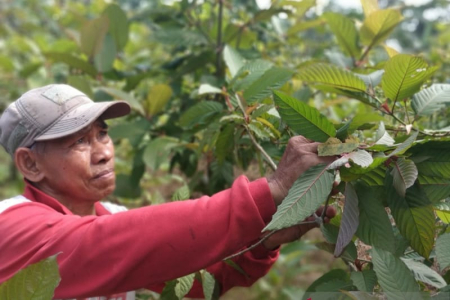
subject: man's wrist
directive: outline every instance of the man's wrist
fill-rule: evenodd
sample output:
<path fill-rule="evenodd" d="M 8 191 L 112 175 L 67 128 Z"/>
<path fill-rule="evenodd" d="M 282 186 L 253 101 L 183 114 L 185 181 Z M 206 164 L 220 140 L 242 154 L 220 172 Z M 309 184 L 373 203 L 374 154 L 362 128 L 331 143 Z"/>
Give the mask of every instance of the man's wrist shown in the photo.
<path fill-rule="evenodd" d="M 268 185 L 272 195 L 272 197 L 274 201 L 276 206 L 278 206 L 286 196 L 286 193 L 284 189 L 275 178 L 271 177 L 268 177 L 270 178 L 267 178 Z"/>

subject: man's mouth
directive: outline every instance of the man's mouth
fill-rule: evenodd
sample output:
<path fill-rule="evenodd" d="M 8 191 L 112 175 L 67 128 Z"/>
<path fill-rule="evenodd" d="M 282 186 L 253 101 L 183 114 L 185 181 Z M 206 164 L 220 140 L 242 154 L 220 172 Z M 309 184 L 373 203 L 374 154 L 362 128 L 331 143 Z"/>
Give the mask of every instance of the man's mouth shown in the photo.
<path fill-rule="evenodd" d="M 93 179 L 97 179 L 104 178 L 114 175 L 114 170 L 112 169 L 109 169 L 102 171 L 96 174 L 93 178 Z"/>

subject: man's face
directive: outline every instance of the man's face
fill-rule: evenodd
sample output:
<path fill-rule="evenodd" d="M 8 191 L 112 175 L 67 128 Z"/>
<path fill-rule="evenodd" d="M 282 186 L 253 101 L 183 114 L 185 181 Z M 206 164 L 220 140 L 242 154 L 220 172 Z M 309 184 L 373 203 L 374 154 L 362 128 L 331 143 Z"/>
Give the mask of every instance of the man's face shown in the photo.
<path fill-rule="evenodd" d="M 45 176 L 37 185 L 43 191 L 59 200 L 67 206 L 73 204 L 83 202 L 94 202 L 100 200 L 114 191 L 115 185 L 114 160 L 114 147 L 112 141 L 108 135 L 107 126 L 102 120 L 98 120 L 84 129 L 72 135 L 58 139 L 38 143 L 35 150 L 36 154 L 36 161 L 38 166 Z"/>

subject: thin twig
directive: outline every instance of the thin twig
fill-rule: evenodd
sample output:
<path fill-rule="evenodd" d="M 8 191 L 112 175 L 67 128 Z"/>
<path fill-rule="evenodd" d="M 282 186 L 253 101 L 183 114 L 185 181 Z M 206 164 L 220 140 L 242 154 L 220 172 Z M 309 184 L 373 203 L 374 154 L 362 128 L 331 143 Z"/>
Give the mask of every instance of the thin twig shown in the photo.
<path fill-rule="evenodd" d="M 259 143 L 257 142 L 247 125 L 244 125 L 245 129 L 246 129 L 249 136 L 253 144 L 261 153 L 267 161 L 269 165 L 272 169 L 274 172 L 277 168 L 277 166 L 270 156 L 269 156 Z"/>
<path fill-rule="evenodd" d="M 220 80 L 222 77 L 222 54 L 223 50 L 222 39 L 222 31 L 223 11 L 223 5 L 224 0 L 218 0 L 219 5 L 218 20 L 217 38 L 216 49 L 216 75 Z"/>
<path fill-rule="evenodd" d="M 260 239 L 259 241 L 252 245 L 242 250 L 223 259 L 224 261 L 227 260 L 234 258 L 243 254 L 253 249 L 261 244 L 271 236 L 281 230 L 285 229 L 286 228 L 281 228 L 283 229 L 280 229 L 272 231 Z M 317 220 L 313 220 L 315 221 L 307 221 L 301 222 L 292 226 L 300 225 L 316 223 L 318 223 Z"/>

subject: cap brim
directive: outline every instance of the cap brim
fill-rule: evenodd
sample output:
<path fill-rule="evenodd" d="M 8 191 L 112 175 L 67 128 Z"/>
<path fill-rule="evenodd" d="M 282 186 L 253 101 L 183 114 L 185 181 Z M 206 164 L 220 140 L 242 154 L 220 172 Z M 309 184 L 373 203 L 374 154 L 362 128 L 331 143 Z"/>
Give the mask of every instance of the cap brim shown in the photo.
<path fill-rule="evenodd" d="M 67 136 L 77 132 L 92 123 L 100 117 L 103 119 L 110 119 L 120 117 L 129 114 L 131 109 L 129 104 L 124 101 L 109 101 L 107 102 L 94 102 L 88 103 L 78 106 L 49 126 L 44 132 L 34 139 L 36 141 L 41 141 L 55 139 Z"/>

